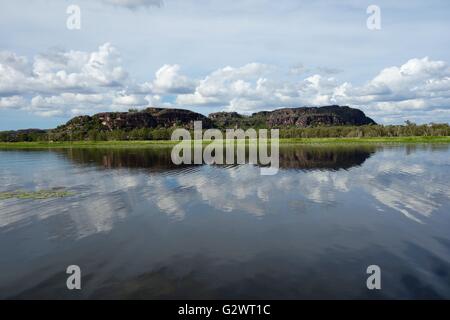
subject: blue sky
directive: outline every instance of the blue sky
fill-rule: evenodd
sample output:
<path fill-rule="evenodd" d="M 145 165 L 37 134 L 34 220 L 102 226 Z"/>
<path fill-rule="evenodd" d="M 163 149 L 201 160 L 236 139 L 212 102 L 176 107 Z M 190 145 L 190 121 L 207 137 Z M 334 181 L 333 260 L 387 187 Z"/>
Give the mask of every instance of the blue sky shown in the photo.
<path fill-rule="evenodd" d="M 383 123 L 401 123 L 407 119 L 417 122 L 449 122 L 450 118 L 450 39 L 450 21 L 447 16 L 450 6 L 449 1 L 277 1 L 255 0 L 233 1 L 203 0 L 80 0 L 70 1 L 17 0 L 0 3 L 0 130 L 31 127 L 48 128 L 64 122 L 76 115 L 115 110 L 120 111 L 151 106 L 186 108 L 205 114 L 222 109 L 247 113 L 284 107 L 341 104 L 360 108 L 377 121 Z M 369 30 L 366 25 L 368 5 L 376 4 L 381 10 L 381 30 Z M 81 30 L 70 30 L 65 26 L 69 15 L 65 11 L 70 4 L 80 7 Z"/>

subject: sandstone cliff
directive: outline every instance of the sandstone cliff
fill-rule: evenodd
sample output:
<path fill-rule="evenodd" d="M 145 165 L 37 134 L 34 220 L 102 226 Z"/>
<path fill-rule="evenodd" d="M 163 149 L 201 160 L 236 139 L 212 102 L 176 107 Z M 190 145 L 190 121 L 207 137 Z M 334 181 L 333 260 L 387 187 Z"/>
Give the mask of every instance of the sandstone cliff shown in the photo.
<path fill-rule="evenodd" d="M 82 131 L 91 130 L 95 129 L 103 131 L 122 130 L 126 131 L 134 129 L 147 128 L 156 128 L 183 127 L 192 130 L 194 121 L 202 121 L 205 128 L 211 127 L 212 121 L 201 114 L 187 110 L 181 109 L 148 108 L 141 111 L 125 112 L 109 112 L 99 113 L 92 116 L 79 116 L 72 119 L 55 130 Z"/>
<path fill-rule="evenodd" d="M 260 111 L 249 116 L 239 114 L 235 112 L 223 112 L 211 113 L 207 118 L 203 115 L 189 110 L 161 108 L 148 108 L 140 111 L 120 112 L 105 112 L 96 114 L 92 116 L 85 115 L 76 117 L 70 120 L 65 124 L 50 130 L 25 130 L 0 132 L 1 141 L 33 141 L 39 136 L 52 140 L 83 140 L 92 135 L 91 139 L 96 139 L 96 133 L 105 135 L 109 132 L 119 134 L 113 139 L 134 139 L 127 134 L 135 129 L 163 129 L 179 127 L 193 129 L 194 121 L 202 121 L 202 128 L 218 128 L 222 129 L 233 128 L 289 128 L 296 127 L 300 128 L 321 126 L 358 125 L 376 124 L 373 120 L 369 118 L 360 110 L 344 106 L 334 106 L 315 107 L 285 108 L 272 111 Z M 140 139 L 170 139 L 170 130 L 159 130 L 163 133 L 156 132 L 155 136 L 150 137 L 148 133 L 141 133 Z M 43 136 L 48 134 L 48 138 Z"/>
<path fill-rule="evenodd" d="M 265 111 L 254 113 L 250 116 L 243 116 L 233 112 L 222 112 L 210 114 L 209 117 L 218 127 L 242 127 L 253 126 L 260 127 L 262 126 L 271 128 L 294 127 L 301 127 L 335 125 L 359 125 L 376 124 L 373 120 L 365 115 L 361 110 L 343 106 L 331 105 L 333 106 L 315 107 L 285 108 L 272 111 Z"/>

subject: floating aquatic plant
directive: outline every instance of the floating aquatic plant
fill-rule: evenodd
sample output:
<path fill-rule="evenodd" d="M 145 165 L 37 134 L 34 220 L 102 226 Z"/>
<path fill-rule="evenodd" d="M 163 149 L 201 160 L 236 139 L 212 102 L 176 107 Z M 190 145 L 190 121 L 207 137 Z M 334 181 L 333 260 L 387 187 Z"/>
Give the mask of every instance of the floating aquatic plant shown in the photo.
<path fill-rule="evenodd" d="M 65 190 L 61 190 L 49 189 L 51 190 L 28 191 L 21 190 L 4 192 L 0 192 L 0 200 L 12 199 L 16 198 L 17 199 L 33 199 L 37 200 L 39 199 L 60 198 L 74 195 L 73 193 Z"/>

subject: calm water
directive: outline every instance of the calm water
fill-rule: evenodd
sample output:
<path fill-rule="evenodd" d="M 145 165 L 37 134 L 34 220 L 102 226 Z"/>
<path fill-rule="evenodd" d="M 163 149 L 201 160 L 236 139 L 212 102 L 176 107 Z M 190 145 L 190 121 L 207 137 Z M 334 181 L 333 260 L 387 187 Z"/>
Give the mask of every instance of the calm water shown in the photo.
<path fill-rule="evenodd" d="M 64 188 L 74 194 L 65 198 L 40 200 L 24 199 L 0 200 L 0 298 L 148 298 L 152 299 L 193 298 L 255 299 L 340 298 L 450 298 L 450 146 L 318 147 L 284 147 L 280 152 L 280 172 L 274 176 L 261 176 L 259 168 L 253 165 L 229 166 L 192 166 L 176 167 L 170 163 L 170 149 L 136 150 L 68 150 L 0 151 L 0 191 Z M 366 267 L 373 264 L 380 265 L 382 272 L 382 291 L 369 291 L 366 287 Z M 80 265 L 82 272 L 82 291 L 66 290 L 66 267 L 73 264 Z"/>

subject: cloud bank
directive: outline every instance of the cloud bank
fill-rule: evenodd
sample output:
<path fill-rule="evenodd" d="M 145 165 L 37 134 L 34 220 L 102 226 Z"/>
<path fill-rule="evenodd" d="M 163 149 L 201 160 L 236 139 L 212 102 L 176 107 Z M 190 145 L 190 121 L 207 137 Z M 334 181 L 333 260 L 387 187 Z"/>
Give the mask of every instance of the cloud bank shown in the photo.
<path fill-rule="evenodd" d="M 165 64 L 153 73 L 149 70 L 148 81 L 140 83 L 132 77 L 122 64 L 122 58 L 119 50 L 109 43 L 105 43 L 92 52 L 55 50 L 29 58 L 10 51 L 0 51 L 0 109 L 21 109 L 37 115 L 50 117 L 57 116 L 65 117 L 111 110 L 125 110 L 150 106 L 160 106 L 186 108 L 206 113 L 213 110 L 225 110 L 247 113 L 284 107 L 313 106 L 337 104 L 360 108 L 381 123 L 400 123 L 407 119 L 420 122 L 448 122 L 450 118 L 450 67 L 446 62 L 434 60 L 428 57 L 412 58 L 401 65 L 386 67 L 362 84 L 356 84 L 338 79 L 339 70 L 331 68 L 309 68 L 299 65 L 286 70 L 280 67 L 256 62 L 251 62 L 242 66 L 225 66 L 201 77 L 191 77 L 183 73 L 182 66 L 175 64 Z"/>

